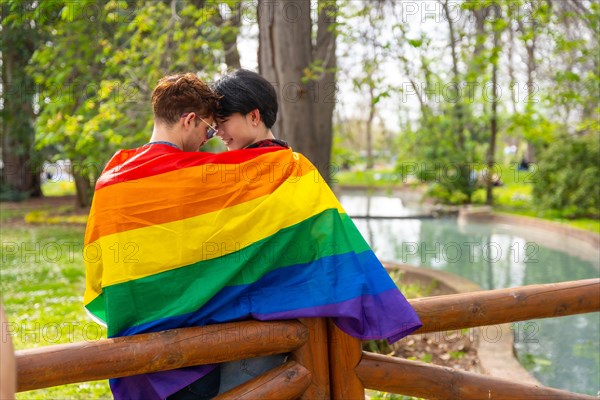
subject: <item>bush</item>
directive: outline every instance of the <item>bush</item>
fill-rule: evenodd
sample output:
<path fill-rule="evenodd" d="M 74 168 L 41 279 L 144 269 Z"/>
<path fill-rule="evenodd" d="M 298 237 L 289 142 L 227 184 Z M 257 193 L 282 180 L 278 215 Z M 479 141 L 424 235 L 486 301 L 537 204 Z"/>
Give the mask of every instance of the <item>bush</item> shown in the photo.
<path fill-rule="evenodd" d="M 404 182 L 414 181 L 424 183 L 430 183 L 426 196 L 434 199 L 442 203 L 455 205 L 468 204 L 472 202 L 472 196 L 477 187 L 477 173 L 473 170 L 472 163 L 464 160 L 454 161 L 449 159 L 432 162 L 399 162 L 396 166 L 396 172 L 402 180 Z"/>
<path fill-rule="evenodd" d="M 346 148 L 341 145 L 341 140 L 337 137 L 335 137 L 333 143 L 331 161 L 334 165 L 338 167 L 342 170 L 347 170 L 354 166 L 359 162 L 360 158 L 358 154 L 354 151 L 350 150 Z"/>
<path fill-rule="evenodd" d="M 458 205 L 469 204 L 471 201 L 466 193 L 460 190 L 456 189 L 454 190 L 448 189 L 448 187 L 438 183 L 432 183 L 429 187 L 426 193 L 427 197 L 434 199 L 444 204 L 451 205 Z"/>
<path fill-rule="evenodd" d="M 7 201 L 18 202 L 22 201 L 26 199 L 30 196 L 30 193 L 21 191 L 8 184 L 4 183 L 0 183 L 0 201 Z"/>
<path fill-rule="evenodd" d="M 533 187 L 533 196 L 538 205 L 542 208 L 560 210 L 563 216 L 568 218 L 585 217 L 600 218 L 600 186 L 598 180 L 600 173 L 599 161 L 600 157 L 600 135 L 596 132 L 583 136 L 564 136 L 553 142 L 540 154 L 538 166 L 538 173 L 534 180 Z"/>

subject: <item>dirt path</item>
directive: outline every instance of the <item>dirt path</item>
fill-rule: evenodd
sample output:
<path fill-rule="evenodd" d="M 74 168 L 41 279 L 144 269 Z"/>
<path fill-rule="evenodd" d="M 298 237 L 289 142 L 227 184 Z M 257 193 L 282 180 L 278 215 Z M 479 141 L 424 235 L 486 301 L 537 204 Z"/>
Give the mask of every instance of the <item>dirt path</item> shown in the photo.
<path fill-rule="evenodd" d="M 25 221 L 25 216 L 29 213 L 36 211 L 42 211 L 47 213 L 51 216 L 87 216 L 89 213 L 89 208 L 80 208 L 76 206 L 76 201 L 75 196 L 58 196 L 54 197 L 31 198 L 20 202 L 0 202 L 0 219 L 3 229 L 18 226 L 24 226 L 28 224 Z"/>

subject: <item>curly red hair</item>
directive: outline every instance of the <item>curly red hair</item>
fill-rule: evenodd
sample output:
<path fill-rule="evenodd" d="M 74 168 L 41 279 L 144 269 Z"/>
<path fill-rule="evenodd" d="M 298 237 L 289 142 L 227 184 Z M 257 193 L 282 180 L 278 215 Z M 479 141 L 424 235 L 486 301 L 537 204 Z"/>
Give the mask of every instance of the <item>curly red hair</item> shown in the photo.
<path fill-rule="evenodd" d="M 213 91 L 209 86 L 192 73 L 179 74 L 166 76 L 160 79 L 153 91 L 152 96 L 152 105 L 155 119 L 159 120 L 169 125 L 176 123 L 183 113 L 194 112 L 204 118 L 214 115 L 218 107 L 220 96 Z"/>

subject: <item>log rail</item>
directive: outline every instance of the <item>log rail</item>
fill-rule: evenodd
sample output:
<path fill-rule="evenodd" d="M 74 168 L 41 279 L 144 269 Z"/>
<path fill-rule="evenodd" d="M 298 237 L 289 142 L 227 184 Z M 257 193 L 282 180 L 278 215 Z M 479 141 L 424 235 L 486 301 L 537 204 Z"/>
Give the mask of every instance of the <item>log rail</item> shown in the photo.
<path fill-rule="evenodd" d="M 173 330 L 127 337 L 44 347 L 16 352 L 18 392 L 72 383 L 127 376 L 194 365 L 209 364 L 273 354 L 292 353 L 288 362 L 221 395 L 218 399 L 266 399 L 270 398 L 287 399 L 364 399 L 366 388 L 432 399 L 596 399 L 595 397 L 544 387 L 522 384 L 511 381 L 362 351 L 360 341 L 345 334 L 330 321 L 323 319 L 307 319 L 298 321 L 283 321 L 267 322 L 249 321 Z M 600 279 L 583 280 L 423 298 L 410 301 L 424 324 L 415 334 L 451 330 L 600 311 Z"/>
<path fill-rule="evenodd" d="M 17 364 L 17 391 L 24 391 L 71 383 L 127 376 L 204 364 L 209 364 L 266 355 L 286 353 L 295 350 L 307 341 L 308 331 L 304 325 L 297 321 L 265 322 L 246 321 L 202 327 L 185 328 L 104 340 L 50 346 L 16 352 Z"/>

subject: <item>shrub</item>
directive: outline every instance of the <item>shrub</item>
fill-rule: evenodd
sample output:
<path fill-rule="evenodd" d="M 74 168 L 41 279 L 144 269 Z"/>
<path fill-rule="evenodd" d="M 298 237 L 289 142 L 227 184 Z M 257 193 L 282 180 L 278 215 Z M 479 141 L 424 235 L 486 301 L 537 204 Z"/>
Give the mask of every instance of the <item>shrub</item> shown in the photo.
<path fill-rule="evenodd" d="M 0 183 L 0 201 L 8 201 L 19 202 L 24 200 L 28 198 L 31 193 L 20 191 L 11 185 L 4 183 Z"/>
<path fill-rule="evenodd" d="M 563 216 L 568 218 L 583 217 L 589 217 L 596 218 L 600 217 L 600 186 L 598 180 L 600 173 L 600 138 L 598 132 L 582 136 L 564 136 L 553 142 L 540 154 L 538 166 L 538 173 L 534 180 L 533 187 L 533 196 L 538 205 L 542 208 L 560 210 Z"/>

